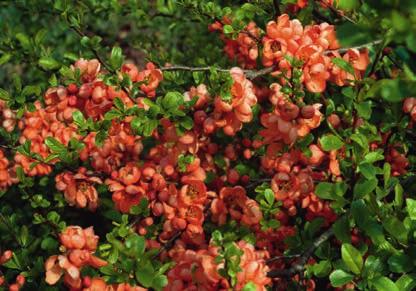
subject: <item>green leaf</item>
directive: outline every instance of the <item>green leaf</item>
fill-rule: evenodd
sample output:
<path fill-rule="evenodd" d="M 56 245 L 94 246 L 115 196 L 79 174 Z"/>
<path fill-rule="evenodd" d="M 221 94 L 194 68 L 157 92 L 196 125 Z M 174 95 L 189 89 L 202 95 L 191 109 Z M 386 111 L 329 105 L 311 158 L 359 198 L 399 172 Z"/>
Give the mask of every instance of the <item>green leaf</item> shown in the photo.
<path fill-rule="evenodd" d="M 119 47 L 113 47 L 112 52 L 111 50 L 110 63 L 111 67 L 115 70 L 117 70 L 122 66 L 124 57 L 123 57 L 121 48 Z"/>
<path fill-rule="evenodd" d="M 67 150 L 67 148 L 57 140 L 55 138 L 51 137 L 47 137 L 45 140 L 45 144 L 54 152 L 59 153 L 66 152 Z"/>
<path fill-rule="evenodd" d="M 191 130 L 192 129 L 194 124 L 193 123 L 193 119 L 191 117 L 187 116 L 185 116 L 185 117 L 181 119 L 180 124 L 181 126 L 187 130 Z"/>
<path fill-rule="evenodd" d="M 364 162 L 365 163 L 360 163 L 360 165 L 358 167 L 360 173 L 362 173 L 365 178 L 369 180 L 376 179 L 376 177 L 375 177 L 377 172 L 375 167 L 372 165 L 368 163 Z"/>
<path fill-rule="evenodd" d="M 394 103 L 397 102 L 401 102 L 405 98 L 412 95 L 414 93 L 416 81 L 407 80 L 399 79 L 383 79 L 376 82 L 369 90 L 368 95 L 376 97 L 380 95 L 386 101 Z"/>
<path fill-rule="evenodd" d="M 371 180 L 360 179 L 360 181 L 356 183 L 353 190 L 354 196 L 355 199 L 359 199 L 364 197 L 373 191 L 374 191 L 377 185 L 378 181 L 377 179 L 369 179 Z"/>
<path fill-rule="evenodd" d="M 41 248 L 48 251 L 55 250 L 59 247 L 59 243 L 54 238 L 50 237 L 47 237 L 43 239 L 41 243 Z"/>
<path fill-rule="evenodd" d="M 332 226 L 334 233 L 337 239 L 344 243 L 350 243 L 351 241 L 350 227 L 349 225 L 348 218 L 345 216 L 343 216 L 335 222 Z"/>
<path fill-rule="evenodd" d="M 371 164 L 377 161 L 380 161 L 384 159 L 384 156 L 381 151 L 373 151 L 375 152 L 371 152 L 365 155 L 364 160 L 366 162 Z"/>
<path fill-rule="evenodd" d="M 336 0 L 335 3 L 336 7 L 341 10 L 352 10 L 357 8 L 361 5 L 360 4 L 359 0 Z"/>
<path fill-rule="evenodd" d="M 340 149 L 344 144 L 342 140 L 336 136 L 331 134 L 324 136 L 320 139 L 320 143 L 324 151 L 328 151 Z"/>
<path fill-rule="evenodd" d="M 318 263 L 311 266 L 311 269 L 316 277 L 321 278 L 328 276 L 332 268 L 331 263 L 329 260 L 323 260 Z"/>
<path fill-rule="evenodd" d="M 82 113 L 78 110 L 74 111 L 72 115 L 74 123 L 79 127 L 83 127 L 85 125 L 86 121 Z"/>
<path fill-rule="evenodd" d="M 353 275 L 342 270 L 336 270 L 332 272 L 329 277 L 331 284 L 334 287 L 339 287 L 348 283 L 351 282 L 354 277 Z"/>
<path fill-rule="evenodd" d="M 347 21 L 342 24 L 337 26 L 336 32 L 337 38 L 340 42 L 341 46 L 346 47 L 351 47 L 357 45 L 362 45 L 363 43 L 367 43 L 374 40 L 374 37 L 370 29 L 361 25 L 351 23 Z M 347 1 L 349 0 L 344 0 Z"/>
<path fill-rule="evenodd" d="M 10 96 L 9 93 L 5 90 L 1 88 L 0 89 L 0 99 L 3 100 L 7 101 L 10 100 Z"/>
<path fill-rule="evenodd" d="M 351 140 L 355 142 L 359 145 L 364 149 L 367 149 L 368 147 L 368 141 L 366 137 L 362 134 L 359 133 L 355 133 L 350 136 Z"/>
<path fill-rule="evenodd" d="M 179 92 L 174 91 L 172 92 L 168 92 L 162 100 L 162 106 L 167 110 L 176 109 L 182 104 L 183 104 L 184 99 L 183 98 L 183 94 Z"/>
<path fill-rule="evenodd" d="M 393 281 L 386 277 L 378 277 L 370 281 L 370 284 L 378 291 L 400 291 L 396 285 Z"/>
<path fill-rule="evenodd" d="M 122 112 L 124 112 L 125 108 L 125 106 L 122 100 L 118 97 L 116 97 L 113 102 L 114 102 L 114 106 L 119 110 Z"/>
<path fill-rule="evenodd" d="M 364 264 L 363 272 L 362 276 L 366 278 L 371 278 L 370 279 L 383 272 L 384 268 L 383 261 L 378 257 L 376 257 L 371 255 L 369 256 L 368 256 Z"/>
<path fill-rule="evenodd" d="M 40 45 L 44 39 L 47 33 L 47 29 L 44 28 L 44 29 L 39 30 L 36 34 L 34 39 L 35 43 L 35 44 Z"/>
<path fill-rule="evenodd" d="M 410 291 L 415 289 L 416 287 L 416 274 L 403 274 L 396 282 L 395 284 L 400 291 Z"/>
<path fill-rule="evenodd" d="M 38 63 L 42 68 L 46 70 L 50 70 L 59 69 L 60 67 L 60 66 L 59 62 L 54 59 L 55 58 L 49 57 L 43 57 L 39 59 Z"/>
<path fill-rule="evenodd" d="M 406 208 L 410 218 L 413 220 L 416 220 L 416 200 L 409 198 L 407 198 L 406 201 Z"/>
<path fill-rule="evenodd" d="M 400 254 L 395 254 L 388 259 L 388 263 L 390 271 L 397 273 L 405 273 L 411 271 L 413 268 L 413 263 L 411 257 L 403 253 Z"/>
<path fill-rule="evenodd" d="M 135 257 L 139 257 L 144 253 L 145 247 L 145 240 L 143 237 L 136 234 L 132 234 L 128 236 L 125 241 L 125 245 L 127 250 L 130 255 L 134 255 Z"/>
<path fill-rule="evenodd" d="M 264 195 L 269 205 L 273 205 L 275 198 L 274 192 L 270 189 L 266 189 L 264 192 Z"/>
<path fill-rule="evenodd" d="M 0 65 L 2 65 L 6 63 L 11 59 L 12 55 L 11 53 L 7 53 L 3 54 L 0 58 Z"/>
<path fill-rule="evenodd" d="M 315 188 L 315 192 L 314 192 L 319 198 L 326 199 L 330 199 L 334 196 L 333 189 L 333 185 L 332 183 L 324 182 L 320 182 Z"/>
<path fill-rule="evenodd" d="M 355 104 L 355 107 L 359 116 L 367 120 L 370 119 L 372 112 L 372 101 L 365 101 L 357 104 Z"/>
<path fill-rule="evenodd" d="M 354 69 L 351 64 L 342 58 L 333 58 L 332 60 L 332 64 L 333 63 L 340 68 L 345 71 L 353 75 L 355 75 L 355 73 Z"/>
<path fill-rule="evenodd" d="M 143 132 L 143 136 L 150 136 L 153 132 L 158 126 L 158 120 L 148 120 L 144 125 Z"/>
<path fill-rule="evenodd" d="M 256 291 L 257 289 L 256 285 L 252 282 L 248 282 L 243 288 L 242 291 Z"/>
<path fill-rule="evenodd" d="M 394 188 L 395 195 L 394 204 L 396 208 L 401 208 L 403 204 L 403 198 L 404 190 L 400 183 L 397 183 Z"/>
<path fill-rule="evenodd" d="M 152 281 L 152 287 L 156 290 L 158 291 L 164 289 L 162 288 L 168 285 L 168 280 L 166 276 L 164 275 L 156 275 Z"/>
<path fill-rule="evenodd" d="M 348 268 L 354 273 L 358 275 L 361 271 L 363 264 L 363 259 L 361 254 L 355 247 L 350 244 L 346 243 L 344 243 L 341 248 L 341 253 L 342 259 Z"/>
<path fill-rule="evenodd" d="M 99 131 L 98 131 L 95 137 L 95 142 L 97 146 L 102 146 L 104 141 L 107 137 L 108 136 L 108 132 L 105 130 L 101 130 Z"/>
<path fill-rule="evenodd" d="M 230 25 L 226 24 L 228 25 L 224 25 L 223 30 L 224 34 L 230 34 L 234 32 L 234 28 Z"/>
<path fill-rule="evenodd" d="M 19 42 L 22 47 L 27 50 L 31 48 L 31 45 L 29 37 L 26 34 L 22 33 L 17 33 L 15 37 Z"/>
<path fill-rule="evenodd" d="M 155 270 L 150 262 L 150 261 L 145 262 L 147 263 L 141 264 L 140 263 L 140 267 L 136 270 L 135 274 L 136 278 L 143 286 L 147 288 L 151 287 L 154 277 Z"/>
<path fill-rule="evenodd" d="M 408 232 L 406 228 L 402 222 L 397 218 L 393 216 L 389 216 L 387 217 L 386 217 L 383 223 L 384 228 L 395 238 L 400 242 L 404 244 L 408 243 L 407 242 L 407 236 Z"/>

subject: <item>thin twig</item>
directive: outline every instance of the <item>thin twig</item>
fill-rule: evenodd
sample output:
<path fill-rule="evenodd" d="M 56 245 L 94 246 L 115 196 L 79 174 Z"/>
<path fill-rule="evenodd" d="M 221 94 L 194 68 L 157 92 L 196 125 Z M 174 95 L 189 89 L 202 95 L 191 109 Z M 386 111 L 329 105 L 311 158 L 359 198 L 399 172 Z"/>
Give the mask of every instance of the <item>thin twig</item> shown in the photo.
<path fill-rule="evenodd" d="M 305 268 L 305 266 L 308 260 L 319 246 L 330 238 L 334 235 L 332 228 L 330 228 L 327 230 L 318 237 L 313 243 L 301 256 L 298 262 L 294 265 L 288 269 L 284 269 L 282 270 L 278 269 L 272 270 L 268 272 L 267 276 L 271 278 L 280 277 L 289 277 L 295 274 L 302 272 Z"/>
<path fill-rule="evenodd" d="M 214 68 L 209 66 L 199 67 L 193 67 L 182 65 L 174 65 L 170 66 L 160 67 L 160 71 L 181 71 L 196 72 L 209 71 Z M 322 53 L 326 55 L 337 52 L 341 54 L 346 52 L 351 49 L 355 49 L 359 50 L 379 44 L 383 41 L 381 40 L 377 40 L 357 46 L 347 48 L 343 48 L 332 50 L 327 50 Z M 273 67 L 268 67 L 258 70 L 244 70 L 245 75 L 246 73 L 247 78 L 252 80 L 256 78 L 261 76 L 266 75 L 274 71 L 275 68 Z M 229 72 L 231 69 L 219 68 L 215 68 L 216 71 L 223 72 Z"/>
<path fill-rule="evenodd" d="M 153 259 L 159 256 L 162 252 L 167 251 L 172 247 L 177 239 L 182 235 L 185 230 L 179 230 L 181 231 L 177 231 L 167 242 L 163 244 L 161 248 L 160 247 L 158 251 L 153 257 Z"/>
<path fill-rule="evenodd" d="M 1 221 L 8 229 L 16 242 L 20 245 L 21 245 L 20 241 L 17 236 L 13 228 L 9 223 L 4 215 L 0 213 L 0 219 Z"/>
<path fill-rule="evenodd" d="M 362 49 L 374 46 L 379 44 L 383 41 L 381 40 L 377 40 L 370 42 L 360 45 L 352 47 L 336 49 L 334 50 L 328 50 L 324 51 L 324 55 L 327 55 L 336 52 L 341 53 L 339 54 L 346 53 L 348 50 L 353 49 L 362 50 Z"/>
<path fill-rule="evenodd" d="M 193 67 L 181 65 L 172 65 L 174 66 L 165 67 L 161 67 L 160 70 L 163 71 L 181 71 L 196 72 L 209 71 L 213 69 L 220 72 L 230 72 L 230 69 L 218 68 L 206 66 L 207 67 Z M 269 74 L 269 73 L 273 72 L 274 68 L 275 67 L 269 67 L 259 70 L 243 70 L 246 75 L 248 79 L 254 79 L 260 76 Z"/>
<path fill-rule="evenodd" d="M 292 255 L 287 255 L 277 256 L 270 258 L 266 260 L 265 259 L 266 264 L 281 260 L 286 260 L 300 257 L 302 255 L 300 254 L 296 254 Z"/>
<path fill-rule="evenodd" d="M 381 59 L 384 46 L 382 44 L 378 50 L 373 63 L 371 68 L 368 74 L 368 76 L 370 76 L 375 72 L 377 64 Z"/>
<path fill-rule="evenodd" d="M 245 186 L 246 189 L 250 189 L 259 185 L 265 182 L 270 182 L 271 180 L 271 178 L 262 178 L 264 179 L 259 179 L 254 181 L 250 183 Z"/>
<path fill-rule="evenodd" d="M 108 65 L 100 55 L 98 51 L 94 48 L 90 47 L 90 49 L 96 58 L 105 69 L 112 74 L 117 75 L 117 71 L 112 68 L 112 67 Z M 66 19 L 68 26 L 82 38 L 88 35 L 85 34 L 85 33 L 75 26 L 71 25 L 68 20 L 67 17 Z M 121 90 L 126 93 L 126 95 L 130 97 L 130 94 L 128 89 L 122 86 L 121 85 Z"/>
<path fill-rule="evenodd" d="M 273 0 L 273 4 L 275 13 L 274 17 L 275 15 L 275 19 L 276 18 L 281 15 L 280 6 L 279 8 L 280 2 L 280 0 Z"/>
<path fill-rule="evenodd" d="M 92 48 L 90 48 L 94 55 L 97 59 L 106 69 L 108 71 L 111 73 L 116 73 L 101 57 L 96 49 Z M 69 25 L 69 27 L 81 37 L 81 38 L 86 36 L 86 34 L 76 27 L 72 25 Z"/>
<path fill-rule="evenodd" d="M 215 69 L 216 71 L 223 72 L 227 72 L 231 71 L 229 69 L 225 69 L 210 67 L 209 66 L 203 67 L 192 67 L 181 65 L 172 65 L 174 66 L 162 67 L 159 69 L 162 71 L 188 71 L 192 72 L 205 71 L 210 71 L 211 69 Z"/>
<path fill-rule="evenodd" d="M 327 6 L 330 10 L 332 12 L 336 15 L 341 17 L 354 24 L 357 24 L 357 22 L 344 14 L 344 13 L 339 11 L 336 9 L 331 5 L 327 5 Z"/>

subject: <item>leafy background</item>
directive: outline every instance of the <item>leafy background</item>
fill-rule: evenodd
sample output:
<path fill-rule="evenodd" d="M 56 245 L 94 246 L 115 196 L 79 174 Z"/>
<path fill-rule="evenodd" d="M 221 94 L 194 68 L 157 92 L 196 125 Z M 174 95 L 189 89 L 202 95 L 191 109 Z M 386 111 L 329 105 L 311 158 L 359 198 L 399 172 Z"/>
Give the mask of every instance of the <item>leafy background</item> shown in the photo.
<path fill-rule="evenodd" d="M 307 267 L 307 276 L 316 276 L 319 288 L 324 288 L 329 280 L 336 287 L 355 279 L 356 288 L 363 290 L 412 290 L 416 285 L 416 236 L 416 200 L 414 196 L 415 149 L 416 133 L 408 128 L 409 118 L 402 118 L 401 101 L 408 96 L 416 96 L 416 2 L 411 0 L 387 0 L 377 1 L 339 0 L 337 4 L 354 23 L 333 11 L 320 9 L 314 1 L 296 15 L 305 25 L 318 18 L 328 19 L 337 26 L 338 38 L 343 46 L 352 47 L 377 41 L 378 45 L 370 46 L 371 63 L 367 76 L 354 90 L 333 88 L 327 92 L 329 103 L 325 105 L 326 115 L 336 110 L 349 119 L 353 110 L 368 122 L 367 126 L 353 133 L 350 128 L 341 133 L 342 140 L 332 135 L 320 140 L 323 146 L 332 149 L 346 144 L 360 165 L 354 165 L 347 159 L 341 165 L 347 176 L 345 183 L 322 183 L 317 185 L 316 194 L 321 198 L 334 201 L 334 207 L 342 214 L 332 229 L 342 246 L 338 247 L 328 241 L 319 246 L 315 254 L 318 264 Z M 276 14 L 276 1 L 142 1 L 90 0 L 78 1 L 19 0 L 0 2 L 0 98 L 8 100 L 10 106 L 22 113 L 37 99 L 42 99 L 43 92 L 68 72 L 68 67 L 79 58 L 100 58 L 110 64 L 113 47 L 120 47 L 125 58 L 141 67 L 149 60 L 158 65 L 169 63 L 193 66 L 211 66 L 229 68 L 236 64 L 224 57 L 221 41 L 216 34 L 207 32 L 207 25 L 231 12 L 244 23 L 254 19 L 261 28 Z M 94 225 L 96 233 L 103 237 L 110 232 L 109 244 L 119 239 L 134 247 L 132 258 L 142 257 L 136 264 L 149 265 L 149 276 L 161 285 L 165 279 L 162 275 L 169 266 L 150 263 L 153 253 L 143 255 L 144 248 L 142 238 L 130 235 L 127 230 L 134 216 L 122 216 L 113 210 L 110 194 L 105 187 L 99 188 L 102 204 L 95 214 L 67 207 L 61 194 L 55 190 L 53 177 L 29 178 L 20 175 L 21 183 L 0 194 L 0 245 L 2 249 L 16 249 L 15 256 L 2 269 L 10 279 L 22 272 L 29 278 L 24 289 L 51 290 L 62 288 L 46 286 L 43 280 L 43 262 L 47 256 L 58 253 L 57 230 L 71 224 Z M 377 129 L 393 131 L 391 142 L 401 144 L 408 152 L 410 166 L 405 177 L 391 177 L 383 155 L 370 150 L 369 143 L 374 139 Z M 187 90 L 202 75 L 182 73 L 165 74 L 166 81 L 158 90 L 162 92 Z M 300 232 L 290 243 L 292 252 L 300 251 L 316 239 L 319 222 L 313 224 L 300 221 L 298 225 Z M 363 239 L 371 240 L 371 247 L 362 242 L 358 248 L 352 247 L 349 235 L 351 227 L 358 227 Z M 0 132 L 1 144 L 15 145 L 19 133 Z M 280 10 L 295 1 L 277 1 Z M 239 32 L 241 23 L 233 23 L 233 31 Z M 237 232 L 235 225 L 230 227 L 226 231 Z M 99 251 L 105 251 L 108 245 L 102 244 Z M 146 211 L 143 206 L 135 215 Z M 248 235 L 243 230 L 236 236 Z M 267 198 L 266 190 L 258 189 Z M 111 220 L 116 221 L 118 226 L 111 225 Z M 112 276 L 111 270 L 103 270 Z M 222 136 L 217 139 L 227 142 Z"/>

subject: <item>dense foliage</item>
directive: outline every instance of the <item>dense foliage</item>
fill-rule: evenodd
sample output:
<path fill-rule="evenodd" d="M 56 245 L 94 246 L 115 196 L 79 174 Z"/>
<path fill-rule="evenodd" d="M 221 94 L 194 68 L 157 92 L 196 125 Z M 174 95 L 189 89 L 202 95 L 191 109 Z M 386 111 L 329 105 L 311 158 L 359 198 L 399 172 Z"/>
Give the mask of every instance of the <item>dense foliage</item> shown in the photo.
<path fill-rule="evenodd" d="M 416 286 L 416 154 L 415 149 L 416 93 L 416 2 L 411 0 L 267 0 L 263 1 L 131 0 L 6 0 L 0 4 L 0 290 L 315 290 L 414 290 Z"/>

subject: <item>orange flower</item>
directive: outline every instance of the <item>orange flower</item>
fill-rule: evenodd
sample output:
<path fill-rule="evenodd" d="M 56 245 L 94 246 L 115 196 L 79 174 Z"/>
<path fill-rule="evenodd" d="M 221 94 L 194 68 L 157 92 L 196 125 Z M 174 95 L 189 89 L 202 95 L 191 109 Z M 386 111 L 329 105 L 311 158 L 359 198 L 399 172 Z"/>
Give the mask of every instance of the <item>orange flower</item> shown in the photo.
<path fill-rule="evenodd" d="M 64 274 L 64 283 L 68 286 L 75 289 L 81 289 L 82 284 L 81 275 L 81 269 L 85 266 L 90 266 L 94 268 L 99 268 L 106 265 L 108 263 L 92 254 L 97 247 L 98 240 L 98 236 L 95 235 L 92 227 L 84 229 L 78 226 L 68 226 L 60 235 L 61 244 L 66 248 L 66 253 L 61 255 L 53 255 L 46 260 L 45 265 L 46 276 L 45 281 L 50 285 L 54 285 Z"/>
<path fill-rule="evenodd" d="M 55 177 L 56 187 L 59 191 L 63 191 L 66 201 L 72 206 L 76 206 L 80 208 L 84 208 L 88 206 L 89 210 L 95 211 L 98 206 L 98 193 L 93 184 L 94 183 L 102 184 L 102 182 L 99 178 L 95 177 L 90 177 L 86 176 L 86 168 L 80 168 L 76 174 L 69 172 L 65 172 L 60 174 Z"/>
<path fill-rule="evenodd" d="M 236 186 L 232 188 L 230 187 L 223 187 L 220 191 L 219 198 L 214 199 L 211 204 L 211 217 L 212 221 L 222 224 L 226 221 L 226 215 L 229 213 L 232 219 L 239 221 L 244 224 L 249 225 L 253 225 L 258 223 L 262 218 L 262 214 L 258 205 L 256 201 L 248 198 L 246 192 L 244 188 L 240 186 Z"/>
<path fill-rule="evenodd" d="M 9 133 L 13 131 L 16 125 L 16 116 L 15 111 L 8 108 L 6 102 L 2 100 L 0 100 L 0 110 L 1 114 L 0 116 L 1 126 Z"/>
<path fill-rule="evenodd" d="M 215 255 L 206 250 L 200 250 L 196 252 L 191 250 L 187 250 L 177 255 L 173 260 L 177 263 L 167 274 L 169 282 L 164 289 L 166 291 L 195 290 L 218 290 L 218 284 L 221 279 L 221 277 L 218 272 L 222 265 L 222 264 L 215 264 Z"/>
<path fill-rule="evenodd" d="M 146 64 L 146 69 L 143 71 L 139 72 L 137 77 L 136 80 L 138 82 L 143 82 L 143 83 L 140 87 L 141 90 L 149 97 L 155 97 L 156 95 L 156 89 L 161 81 L 163 80 L 163 76 L 162 72 L 158 69 L 156 69 L 156 66 L 152 63 L 150 62 Z"/>
<path fill-rule="evenodd" d="M 63 245 L 68 249 L 84 249 L 88 250 L 93 251 L 97 248 L 98 240 L 99 238 L 94 233 L 93 227 L 89 227 L 84 229 L 78 226 L 68 226 L 60 235 L 60 240 Z"/>
<path fill-rule="evenodd" d="M 128 212 L 132 206 L 139 204 L 142 198 L 146 197 L 145 195 L 145 191 L 142 186 L 136 184 L 139 182 L 141 176 L 141 172 L 139 168 L 133 163 L 129 163 L 124 167 L 122 167 L 119 171 L 112 174 L 113 179 L 107 179 L 105 182 L 109 187 L 110 192 L 113 192 L 112 198 L 115 204 L 117 209 L 124 213 Z"/>
<path fill-rule="evenodd" d="M 184 100 L 186 101 L 190 101 L 194 99 L 195 98 L 197 98 L 197 100 L 193 107 L 196 109 L 203 109 L 211 99 L 211 97 L 205 84 L 201 84 L 196 87 L 191 87 L 188 92 L 184 92 Z"/>
<path fill-rule="evenodd" d="M 84 82 L 90 82 L 94 81 L 97 77 L 99 72 L 100 72 L 100 63 L 97 59 L 87 60 L 81 58 L 77 61 L 75 63 L 72 67 L 73 70 L 79 69 L 81 74 L 81 77 Z"/>
<path fill-rule="evenodd" d="M 241 257 L 240 265 L 241 271 L 237 273 L 237 283 L 234 290 L 242 290 L 247 283 L 252 282 L 256 286 L 256 290 L 260 290 L 264 291 L 268 289 L 265 287 L 271 283 L 271 279 L 266 276 L 270 268 L 265 264 L 264 258 L 264 253 L 255 250 L 254 246 L 244 241 L 239 241 L 237 244 L 239 248 L 243 251 L 243 255 Z"/>
<path fill-rule="evenodd" d="M 207 197 L 205 184 L 201 181 L 197 180 L 189 180 L 186 185 L 182 186 L 182 187 L 179 193 L 179 198 L 181 202 L 185 205 L 199 204 L 202 205 L 205 201 Z"/>

